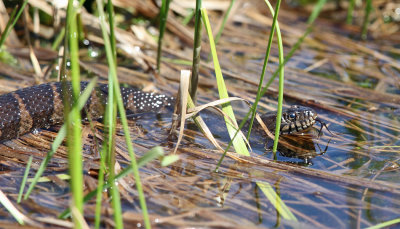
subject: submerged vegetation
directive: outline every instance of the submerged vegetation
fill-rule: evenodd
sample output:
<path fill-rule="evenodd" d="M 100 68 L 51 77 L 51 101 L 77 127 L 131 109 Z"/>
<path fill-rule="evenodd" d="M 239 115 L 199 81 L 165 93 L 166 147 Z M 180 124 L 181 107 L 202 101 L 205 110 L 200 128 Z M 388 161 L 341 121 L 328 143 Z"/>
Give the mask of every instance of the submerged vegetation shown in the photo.
<path fill-rule="evenodd" d="M 385 0 L 360 2 L 356 1 L 237 1 L 233 0 L 205 1 L 155 1 L 65 1 L 25 0 L 16 5 L 14 1 L 1 1 L 0 82 L 2 93 L 49 81 L 72 81 L 72 95 L 64 94 L 64 125 L 51 127 L 0 144 L 2 174 L 1 178 L 0 201 L 4 206 L 0 223 L 9 227 L 17 225 L 85 228 L 126 227 L 299 227 L 380 228 L 398 223 L 400 210 L 399 147 L 400 119 L 399 50 L 400 30 L 396 23 L 399 19 L 400 5 Z M 179 122 L 171 113 L 137 114 L 127 117 L 120 91 L 120 84 L 180 97 L 175 112 L 181 115 Z M 282 109 L 293 104 L 313 107 L 327 128 L 320 126 L 298 136 L 279 136 Z M 106 111 L 102 120 L 85 120 L 80 126 L 82 110 L 98 82 L 107 83 L 109 89 Z M 257 113 L 264 113 L 270 110 L 277 110 L 276 132 L 262 138 L 250 130 L 257 124 Z M 80 93 L 80 80 L 90 81 L 85 90 Z M 188 76 L 190 67 L 192 74 L 189 83 Z"/>

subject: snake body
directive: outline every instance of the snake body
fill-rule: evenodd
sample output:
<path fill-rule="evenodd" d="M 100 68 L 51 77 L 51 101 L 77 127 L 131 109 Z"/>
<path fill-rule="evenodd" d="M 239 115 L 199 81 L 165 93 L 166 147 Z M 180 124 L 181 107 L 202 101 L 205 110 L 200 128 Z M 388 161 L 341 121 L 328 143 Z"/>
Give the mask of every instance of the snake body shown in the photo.
<path fill-rule="evenodd" d="M 64 119 L 63 88 L 61 82 L 54 82 L 25 88 L 6 94 L 0 96 L 0 141 L 12 139 L 39 128 L 47 128 L 53 125 L 61 124 Z M 168 107 L 173 106 L 175 99 L 164 95 L 144 92 L 134 88 L 121 87 L 121 94 L 127 114 L 143 113 L 148 112 L 157 112 Z M 108 88 L 108 84 L 99 84 L 92 92 L 83 109 L 82 114 L 82 118 L 89 116 L 94 120 L 102 118 L 105 110 L 105 106 L 107 102 Z M 68 90 L 64 94 L 72 95 L 71 83 L 67 83 L 64 90 Z M 88 82 L 81 82 L 81 92 L 86 88 Z"/>
<path fill-rule="evenodd" d="M 39 128 L 47 128 L 53 125 L 60 124 L 64 121 L 64 113 L 63 94 L 71 95 L 71 85 L 67 83 L 64 90 L 60 82 L 54 82 L 25 88 L 5 94 L 0 96 L 0 141 L 13 139 Z M 149 93 L 141 91 L 135 88 L 121 87 L 121 94 L 127 114 L 132 114 L 150 112 L 159 112 L 163 110 L 174 106 L 175 99 L 162 94 Z M 282 124 L 280 129 L 282 134 L 292 134 L 309 128 L 315 123 L 317 116 L 316 112 L 310 108 L 299 106 L 294 106 L 283 110 Z M 108 89 L 108 85 L 104 84 L 100 84 L 92 92 L 82 111 L 82 119 L 89 115 L 94 120 L 102 118 L 107 101 Z M 269 112 L 261 116 L 270 131 L 275 130 L 276 113 Z M 88 83 L 83 81 L 81 84 L 81 92 L 85 89 Z"/>

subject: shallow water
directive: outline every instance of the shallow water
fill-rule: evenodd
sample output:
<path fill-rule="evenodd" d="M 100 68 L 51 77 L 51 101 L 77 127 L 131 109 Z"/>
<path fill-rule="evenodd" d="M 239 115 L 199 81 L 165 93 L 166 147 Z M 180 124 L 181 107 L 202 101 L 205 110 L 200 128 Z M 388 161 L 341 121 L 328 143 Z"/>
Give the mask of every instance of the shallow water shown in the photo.
<path fill-rule="evenodd" d="M 272 141 L 259 138 L 254 132 L 251 141 L 253 159 L 228 154 L 219 170 L 214 172 L 221 154 L 203 135 L 192 122 L 188 119 L 181 145 L 177 152 L 181 160 L 168 167 L 161 167 L 159 161 L 154 161 L 141 168 L 141 176 L 152 221 L 156 226 L 166 228 L 189 227 L 242 227 L 345 228 L 365 227 L 396 218 L 400 213 L 399 139 L 400 127 L 399 65 L 395 54 L 398 50 L 391 40 L 379 39 L 359 40 L 359 31 L 334 21 L 324 19 L 317 22 L 313 31 L 285 67 L 285 91 L 284 104 L 288 106 L 295 104 L 313 107 L 332 133 L 323 128 L 320 138 L 318 124 L 310 131 L 298 136 L 281 137 L 295 146 L 289 149 L 279 146 L 276 158 L 270 149 Z M 220 60 L 230 95 L 241 97 L 253 102 L 265 52 L 269 18 L 263 8 L 253 9 L 246 3 L 228 23 L 218 46 Z M 33 169 L 37 169 L 55 136 L 58 127 L 34 133 L 0 144 L 0 183 L 3 191 L 14 201 L 18 192 L 28 157 L 34 156 Z M 67 151 L 64 145 L 52 159 L 45 174 L 52 182 L 40 183 L 28 201 L 21 202 L 20 208 L 32 218 L 43 216 L 54 218 L 70 204 L 68 182 L 53 176 L 67 173 Z M 171 121 L 171 113 L 137 115 L 130 120 L 132 141 L 139 158 L 154 146 L 161 145 L 167 153 L 172 153 L 176 143 L 176 137 L 168 138 Z M 147 89 L 158 89 L 171 95 L 177 91 L 177 78 L 183 66 L 171 63 L 165 64 L 160 75 L 154 75 L 132 56 L 122 56 L 120 63 L 125 69 L 119 69 L 119 77 L 124 83 L 139 85 Z M 102 136 L 101 123 L 94 122 L 96 127 L 93 131 L 86 122 L 84 126 L 84 152 L 85 187 L 88 192 L 95 188 L 99 163 L 98 154 Z M 283 9 L 279 16 L 286 54 L 306 29 L 306 16 L 297 10 Z M 119 180 L 125 226 L 139 226 L 142 222 L 133 176 Z M 290 221 L 276 211 L 275 207 L 257 186 L 257 182 L 269 183 L 299 221 Z M 203 66 L 199 92 L 199 103 L 203 104 L 217 99 L 213 72 L 208 66 Z M 210 124 L 210 128 L 222 146 L 227 146 L 228 139 L 222 117 L 210 112 L 202 112 L 202 117 Z M 97 46 L 81 52 L 88 53 L 81 66 L 91 74 L 107 77 L 102 56 L 90 56 L 90 50 L 98 50 Z M 127 153 L 122 129 L 118 127 L 116 139 L 117 160 L 122 167 L 128 166 L 130 158 Z M 258 109 L 261 113 L 276 109 L 277 81 L 262 99 Z M 171 45 L 180 51 L 165 51 L 169 58 L 182 58 L 189 47 L 180 43 Z M 266 82 L 277 68 L 277 50 L 274 46 L 267 70 Z M 89 224 L 93 224 L 94 200 L 86 205 L 85 217 Z M 248 109 L 244 104 L 233 103 L 239 120 Z M 14 222 L 9 213 L 0 208 L 0 221 Z M 148 60 L 154 57 L 154 50 L 144 45 L 141 49 Z M 112 226 L 106 220 L 112 221 L 112 214 L 104 214 L 105 225 Z M 107 200 L 103 205 L 104 211 L 110 212 L 111 205 Z"/>
<path fill-rule="evenodd" d="M 179 210 L 186 209 L 193 204 L 198 207 L 206 207 L 208 214 L 216 206 L 219 213 L 218 217 L 234 217 L 236 223 L 245 224 L 252 222 L 257 225 L 271 227 L 279 223 L 288 226 L 295 226 L 290 222 L 282 219 L 276 212 L 257 187 L 255 183 L 261 181 L 270 183 L 295 215 L 303 219 L 304 227 L 330 227 L 334 225 L 340 228 L 347 227 L 351 228 L 357 226 L 357 214 L 360 214 L 361 225 L 371 225 L 395 218 L 399 210 L 398 169 L 388 170 L 381 170 L 390 164 L 396 157 L 392 152 L 383 153 L 371 150 L 369 146 L 360 145 L 359 140 L 362 133 L 337 125 L 328 125 L 334 135 L 325 130 L 322 137 L 318 138 L 318 127 L 302 135 L 282 137 L 301 150 L 301 155 L 279 147 L 276 162 L 285 162 L 280 169 L 261 165 L 253 165 L 238 163 L 227 158 L 218 174 L 214 172 L 218 156 L 212 155 L 208 152 L 212 145 L 203 137 L 195 132 L 190 132 L 184 139 L 179 156 L 183 157 L 182 162 L 174 164 L 170 170 L 166 168 L 165 179 L 170 179 L 175 184 L 186 183 L 175 187 L 186 194 L 176 197 L 176 191 L 169 190 L 169 194 L 185 203 Z M 216 118 L 214 113 L 204 112 L 203 117 L 218 140 L 227 142 L 227 134 L 219 128 L 224 126 L 221 117 Z M 250 141 L 253 147 L 253 152 L 263 158 L 273 159 L 273 153 L 265 148 L 265 143 L 259 137 L 256 142 Z M 325 175 L 305 173 L 301 171 L 294 170 L 298 165 L 317 171 L 323 171 Z M 334 119 L 338 122 L 349 121 L 337 115 Z M 369 188 L 367 194 L 362 193 L 372 184 L 373 188 Z M 352 183 L 360 179 L 366 183 Z M 370 178 L 379 182 L 367 182 Z M 335 175 L 328 178 L 325 173 Z M 189 129 L 196 129 L 192 125 Z M 350 180 L 345 180 L 350 175 Z"/>

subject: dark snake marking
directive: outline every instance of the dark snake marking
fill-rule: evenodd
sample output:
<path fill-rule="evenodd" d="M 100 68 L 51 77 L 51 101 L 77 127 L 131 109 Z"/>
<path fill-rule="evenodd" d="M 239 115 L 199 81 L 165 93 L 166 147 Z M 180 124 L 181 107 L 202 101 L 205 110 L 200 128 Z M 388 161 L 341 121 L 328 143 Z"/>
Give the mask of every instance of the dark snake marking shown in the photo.
<path fill-rule="evenodd" d="M 54 82 L 21 89 L 10 93 L 6 94 L 0 96 L 0 141 L 12 139 L 39 128 L 47 128 L 54 125 L 63 123 L 64 118 L 63 93 L 62 84 L 59 82 Z M 131 114 L 151 112 L 158 112 L 169 107 L 173 107 L 175 99 L 164 95 L 152 93 L 147 93 L 134 88 L 121 87 L 121 94 L 127 114 Z M 108 94 L 108 85 L 104 84 L 99 84 L 91 94 L 82 111 L 82 120 L 89 115 L 94 120 L 100 119 L 104 113 Z M 71 95 L 72 91 L 71 84 L 67 83 L 67 95 Z M 86 88 L 88 82 L 81 82 L 81 92 Z"/>
<path fill-rule="evenodd" d="M 47 128 L 53 125 L 60 124 L 64 121 L 63 104 L 63 91 L 61 82 L 52 82 L 22 89 L 6 94 L 0 96 L 0 141 L 8 140 L 15 138 L 39 128 Z M 143 92 L 135 88 L 121 87 L 121 93 L 127 114 L 145 113 L 150 112 L 156 113 L 169 108 L 173 108 L 176 99 L 161 94 L 149 93 Z M 317 121 L 317 113 L 312 109 L 307 107 L 297 106 L 293 106 L 283 111 L 282 123 L 280 129 L 282 134 L 292 134 L 309 128 Z M 99 84 L 93 92 L 86 103 L 82 112 L 82 120 L 89 115 L 94 120 L 102 118 L 107 101 L 108 91 L 108 85 L 104 84 Z M 275 131 L 276 112 L 269 112 L 261 116 L 270 131 Z M 72 94 L 71 83 L 66 84 L 67 96 Z M 86 88 L 88 82 L 81 82 L 81 92 Z"/>

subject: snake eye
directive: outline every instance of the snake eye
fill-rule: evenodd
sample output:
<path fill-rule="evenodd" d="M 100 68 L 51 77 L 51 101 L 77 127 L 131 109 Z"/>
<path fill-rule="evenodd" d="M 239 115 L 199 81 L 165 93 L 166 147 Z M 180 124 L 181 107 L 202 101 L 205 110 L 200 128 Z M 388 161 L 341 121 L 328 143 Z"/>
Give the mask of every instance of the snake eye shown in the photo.
<path fill-rule="evenodd" d="M 290 113 L 289 116 L 289 118 L 294 119 L 296 117 L 295 113 Z"/>

